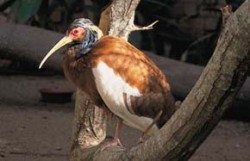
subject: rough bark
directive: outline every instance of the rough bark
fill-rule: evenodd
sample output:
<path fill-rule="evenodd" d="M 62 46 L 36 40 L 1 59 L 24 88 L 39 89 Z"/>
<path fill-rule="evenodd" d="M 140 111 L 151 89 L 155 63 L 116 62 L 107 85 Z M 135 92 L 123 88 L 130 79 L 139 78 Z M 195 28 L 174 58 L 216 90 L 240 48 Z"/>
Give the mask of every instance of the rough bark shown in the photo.
<path fill-rule="evenodd" d="M 80 90 L 77 89 L 76 96 L 75 108 L 72 132 L 72 138 L 71 151 L 70 160 L 74 161 L 78 161 L 82 159 L 80 158 L 85 158 L 84 160 L 90 160 L 85 157 L 92 157 L 88 155 L 84 156 L 82 155 L 86 155 L 80 150 L 84 149 L 88 148 L 88 149 L 99 144 L 105 139 L 106 135 L 106 118 L 105 111 L 102 109 L 93 105 L 85 93 Z"/>

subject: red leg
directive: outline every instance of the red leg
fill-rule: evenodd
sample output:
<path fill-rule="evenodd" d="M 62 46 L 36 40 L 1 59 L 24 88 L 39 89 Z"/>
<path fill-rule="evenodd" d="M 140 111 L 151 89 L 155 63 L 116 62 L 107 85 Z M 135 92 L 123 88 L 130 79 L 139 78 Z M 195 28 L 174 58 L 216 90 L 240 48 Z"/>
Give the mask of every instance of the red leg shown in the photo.
<path fill-rule="evenodd" d="M 149 131 L 160 117 L 162 113 L 162 111 L 160 111 L 154 119 L 153 121 L 146 129 L 142 134 L 143 135 L 139 138 L 138 143 L 143 143 L 145 139 L 145 138 Z"/>
<path fill-rule="evenodd" d="M 121 130 L 123 126 L 123 121 L 119 118 L 118 117 L 118 121 L 116 126 L 114 140 L 116 140 L 118 144 L 117 145 L 123 146 L 122 145 L 119 138 L 120 138 Z"/>
<path fill-rule="evenodd" d="M 114 137 L 112 141 L 108 142 L 101 147 L 101 150 L 103 150 L 109 147 L 116 146 L 122 146 L 122 145 L 119 138 L 120 138 L 121 131 L 123 124 L 122 120 L 119 118 L 118 117 L 118 121 L 116 126 L 115 133 Z"/>

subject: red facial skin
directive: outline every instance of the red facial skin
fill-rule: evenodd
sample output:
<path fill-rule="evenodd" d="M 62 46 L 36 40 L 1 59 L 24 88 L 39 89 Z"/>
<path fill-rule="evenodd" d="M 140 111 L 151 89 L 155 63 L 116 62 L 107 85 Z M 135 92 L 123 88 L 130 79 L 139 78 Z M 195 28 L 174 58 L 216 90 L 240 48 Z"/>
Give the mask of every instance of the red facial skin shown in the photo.
<path fill-rule="evenodd" d="M 70 33 L 68 34 L 70 38 L 74 41 L 80 40 L 83 39 L 84 35 L 85 37 L 85 30 L 81 27 L 78 27 L 74 28 L 68 32 Z"/>

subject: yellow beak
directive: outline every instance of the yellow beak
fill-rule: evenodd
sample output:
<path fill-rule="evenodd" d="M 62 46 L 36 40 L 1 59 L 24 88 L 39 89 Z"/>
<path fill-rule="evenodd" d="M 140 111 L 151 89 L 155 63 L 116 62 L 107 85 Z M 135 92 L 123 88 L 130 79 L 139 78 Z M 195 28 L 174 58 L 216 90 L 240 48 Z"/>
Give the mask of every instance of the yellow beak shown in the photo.
<path fill-rule="evenodd" d="M 43 59 L 40 64 L 39 67 L 40 70 L 41 68 L 47 59 L 52 55 L 54 55 L 52 54 L 56 52 L 54 51 L 56 51 L 67 44 L 71 43 L 73 41 L 72 38 L 71 38 L 67 36 L 64 37 L 51 49 Z"/>

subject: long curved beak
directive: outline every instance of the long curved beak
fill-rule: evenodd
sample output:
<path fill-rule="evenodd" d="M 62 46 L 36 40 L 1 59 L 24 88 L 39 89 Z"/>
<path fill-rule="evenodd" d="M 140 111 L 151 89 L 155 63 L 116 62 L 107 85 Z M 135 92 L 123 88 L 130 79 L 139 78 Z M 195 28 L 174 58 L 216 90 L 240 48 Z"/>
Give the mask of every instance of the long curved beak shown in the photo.
<path fill-rule="evenodd" d="M 56 51 L 67 44 L 71 43 L 73 41 L 72 38 L 68 37 L 70 36 L 66 36 L 64 37 L 51 49 L 43 59 L 40 64 L 39 67 L 40 70 L 41 68 L 47 59 L 52 55 L 54 55 L 52 54 L 56 52 L 54 51 Z"/>

